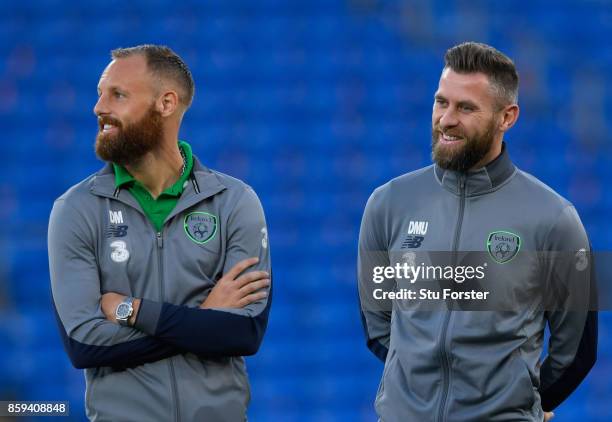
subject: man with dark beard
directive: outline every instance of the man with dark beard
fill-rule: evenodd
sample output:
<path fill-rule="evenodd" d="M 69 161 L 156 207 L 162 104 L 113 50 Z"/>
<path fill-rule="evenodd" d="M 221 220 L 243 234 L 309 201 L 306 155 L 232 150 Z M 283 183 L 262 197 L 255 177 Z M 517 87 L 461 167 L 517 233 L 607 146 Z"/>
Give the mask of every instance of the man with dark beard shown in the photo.
<path fill-rule="evenodd" d="M 193 98 L 194 82 L 186 63 L 168 47 L 152 45 L 113 50 L 112 59 L 100 78 L 95 112 L 99 127 L 95 143 L 96 154 L 108 163 L 103 169 L 76 185 L 56 200 L 50 218 L 48 244 L 53 300 L 60 332 L 67 352 L 75 368 L 85 368 L 87 417 L 94 421 L 244 421 L 250 394 L 243 356 L 257 353 L 265 331 L 271 300 L 270 259 L 266 225 L 261 204 L 252 189 L 243 182 L 204 167 L 192 153 L 189 143 L 177 140 L 181 121 Z"/>
<path fill-rule="evenodd" d="M 549 421 L 553 411 L 579 385 L 595 362 L 597 341 L 597 315 L 590 304 L 595 291 L 587 236 L 573 205 L 533 177 L 515 168 L 502 137 L 518 120 L 518 75 L 511 59 L 488 45 L 469 42 L 449 48 L 434 100 L 432 116 L 432 166 L 400 176 L 375 190 L 366 204 L 360 232 L 358 272 L 361 315 L 369 349 L 386 364 L 374 406 L 381 421 Z M 432 279 L 424 279 L 416 290 L 399 270 L 403 266 L 426 268 L 424 262 L 455 267 L 448 279 L 440 272 Z M 435 292 L 467 289 L 490 294 L 490 301 L 477 303 L 438 299 Z M 547 358 L 540 362 L 546 324 L 551 332 Z M 465 263 L 473 264 L 484 276 L 469 278 Z"/>

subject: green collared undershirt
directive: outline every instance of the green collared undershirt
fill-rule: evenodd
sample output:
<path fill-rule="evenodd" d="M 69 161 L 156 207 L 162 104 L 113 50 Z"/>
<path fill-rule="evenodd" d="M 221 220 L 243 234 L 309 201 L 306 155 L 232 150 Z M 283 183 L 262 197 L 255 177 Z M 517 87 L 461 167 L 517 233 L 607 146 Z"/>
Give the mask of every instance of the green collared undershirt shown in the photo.
<path fill-rule="evenodd" d="M 193 167 L 193 157 L 191 148 L 189 144 L 183 141 L 179 141 L 179 146 L 185 161 L 185 168 L 179 179 L 170 187 L 166 189 L 159 195 L 157 199 L 154 199 L 147 189 L 138 181 L 123 167 L 113 163 L 115 175 L 115 187 L 127 187 L 129 191 L 137 201 L 148 218 L 155 228 L 157 232 L 161 231 L 164 221 L 176 205 L 183 191 L 185 183 L 191 174 Z"/>

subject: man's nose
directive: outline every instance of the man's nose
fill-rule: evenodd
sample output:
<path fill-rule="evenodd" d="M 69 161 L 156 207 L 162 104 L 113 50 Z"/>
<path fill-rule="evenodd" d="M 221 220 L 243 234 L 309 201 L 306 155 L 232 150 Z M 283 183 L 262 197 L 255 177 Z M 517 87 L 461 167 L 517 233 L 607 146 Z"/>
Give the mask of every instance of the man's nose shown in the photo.
<path fill-rule="evenodd" d="M 104 115 L 105 114 L 109 114 L 109 111 L 106 104 L 105 96 L 101 95 L 94 106 L 93 111 L 96 116 Z"/>
<path fill-rule="evenodd" d="M 453 109 L 449 108 L 445 110 L 444 111 L 441 117 L 440 116 L 439 125 L 443 128 L 448 127 L 452 127 L 456 126 L 459 122 L 457 118 L 456 113 Z"/>

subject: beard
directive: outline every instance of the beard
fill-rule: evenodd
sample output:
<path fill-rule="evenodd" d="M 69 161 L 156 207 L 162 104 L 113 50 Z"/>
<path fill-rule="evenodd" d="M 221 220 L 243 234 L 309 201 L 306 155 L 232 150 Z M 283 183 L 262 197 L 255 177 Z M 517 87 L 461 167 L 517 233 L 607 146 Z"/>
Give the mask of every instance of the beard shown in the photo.
<path fill-rule="evenodd" d="M 149 152 L 159 147 L 162 141 L 163 127 L 161 114 L 152 105 L 142 118 L 134 123 L 123 125 L 122 122 L 111 117 L 103 116 L 98 119 L 99 125 L 99 131 L 96 137 L 95 144 L 96 155 L 104 161 L 115 163 L 122 166 L 131 165 L 137 163 Z M 104 124 L 110 124 L 116 127 L 116 133 L 111 133 L 107 134 L 103 132 Z"/>
<path fill-rule="evenodd" d="M 436 123 L 432 128 L 432 158 L 441 168 L 454 171 L 465 172 L 473 167 L 485 157 L 492 147 L 494 138 L 495 118 L 493 117 L 488 123 L 484 131 L 477 133 L 470 137 L 468 137 L 463 133 L 452 132 L 452 135 L 462 137 L 463 139 L 455 142 L 464 144 L 462 145 L 441 145 L 439 142 L 439 137 L 442 131 Z"/>

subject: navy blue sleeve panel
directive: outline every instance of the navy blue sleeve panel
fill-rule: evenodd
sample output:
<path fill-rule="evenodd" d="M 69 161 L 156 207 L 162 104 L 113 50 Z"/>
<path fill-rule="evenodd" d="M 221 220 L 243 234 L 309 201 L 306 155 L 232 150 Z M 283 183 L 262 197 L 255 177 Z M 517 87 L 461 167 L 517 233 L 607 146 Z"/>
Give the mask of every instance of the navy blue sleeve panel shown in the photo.
<path fill-rule="evenodd" d="M 547 381 L 554 378 L 555 372 L 550 349 L 549 355 L 542 364 L 540 375 L 541 383 L 540 392 L 543 411 L 552 411 L 564 401 L 579 385 L 595 364 L 597 357 L 598 333 L 598 315 L 597 310 L 598 292 L 594 257 L 589 253 L 590 266 L 589 271 L 590 275 L 589 282 L 589 308 L 576 352 L 571 362 L 554 382 Z M 588 248 L 592 250 L 591 244 Z"/>
<path fill-rule="evenodd" d="M 576 389 L 594 365 L 597 357 L 598 319 L 598 315 L 596 311 L 589 311 L 583 333 L 574 359 L 564 372 L 560 378 L 546 388 L 540 391 L 542 405 L 542 409 L 547 412 L 553 410 L 560 404 Z M 541 371 L 541 378 L 549 377 L 551 372 L 550 357 L 547 357 L 542 366 Z"/>
<path fill-rule="evenodd" d="M 266 330 L 269 312 L 272 300 L 272 288 L 270 288 L 267 304 L 262 311 L 254 315 L 245 315 L 222 310 L 193 308 L 166 303 L 162 304 L 144 299 L 141 302 L 138 319 L 137 328 L 159 340 L 185 351 L 210 357 L 221 356 L 246 356 L 255 354 L 259 348 Z M 156 317 L 141 318 L 140 313 L 143 309 L 146 314 L 151 315 L 157 313 Z M 155 325 L 149 322 L 156 321 Z"/>
<path fill-rule="evenodd" d="M 259 257 L 259 262 L 245 271 L 263 270 L 270 274 L 270 284 L 266 297 L 239 309 L 203 309 L 153 301 L 145 299 L 141 301 L 136 322 L 134 328 L 176 347 L 199 355 L 210 356 L 240 356 L 253 355 L 258 351 L 265 332 L 272 300 L 272 287 L 273 279 L 265 218 L 262 206 L 256 194 L 250 187 L 244 186 L 241 195 L 236 201 L 227 221 L 227 246 L 225 252 L 223 274 L 227 273 L 239 261 L 252 257 Z"/>
<path fill-rule="evenodd" d="M 162 358 L 181 352 L 176 348 L 170 349 L 167 344 L 155 339 L 145 339 L 141 331 L 128 327 L 123 327 L 106 319 L 100 307 L 101 289 L 100 271 L 95 249 L 98 234 L 96 229 L 83 213 L 83 209 L 72 206 L 62 198 L 55 202 L 50 218 L 48 238 L 49 265 L 51 280 L 51 289 L 54 311 L 59 324 L 60 335 L 67 338 L 64 343 L 70 359 L 76 368 L 108 366 L 124 367 L 152 361 L 156 357 Z M 153 350 L 155 346 L 161 347 L 159 351 Z"/>
<path fill-rule="evenodd" d="M 163 359 L 180 353 L 176 347 L 166 344 L 152 337 L 146 337 L 114 345 L 106 346 L 100 346 L 92 345 L 80 342 L 68 336 L 56 310 L 53 304 L 55 317 L 58 324 L 59 331 L 63 341 L 64 347 L 73 366 L 78 369 L 101 367 L 128 368 Z"/>
<path fill-rule="evenodd" d="M 543 410 L 549 411 L 561 404 L 578 386 L 586 376 L 595 363 L 597 354 L 597 284 L 594 259 L 590 242 L 574 206 L 567 206 L 555 221 L 548 235 L 545 250 L 550 252 L 545 262 L 547 286 L 547 292 L 553 299 L 554 306 L 548 306 L 545 315 L 550 332 L 548 355 L 542 365 L 540 372 L 540 392 Z"/>
<path fill-rule="evenodd" d="M 364 313 L 360 310 L 362 324 L 364 331 L 366 339 L 367 346 L 370 350 L 376 356 L 385 364 L 388 352 L 388 348 L 377 339 L 369 338 L 368 328 L 366 320 Z"/>

